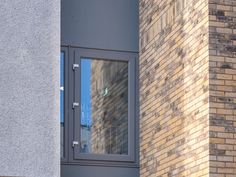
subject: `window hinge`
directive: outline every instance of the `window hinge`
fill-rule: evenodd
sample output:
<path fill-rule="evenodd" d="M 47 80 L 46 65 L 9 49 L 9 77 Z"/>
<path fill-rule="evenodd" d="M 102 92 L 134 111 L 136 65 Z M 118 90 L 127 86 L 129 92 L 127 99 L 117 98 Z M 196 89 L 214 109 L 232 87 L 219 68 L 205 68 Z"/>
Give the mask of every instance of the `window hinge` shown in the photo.
<path fill-rule="evenodd" d="M 79 145 L 79 142 L 77 141 L 73 141 L 72 144 L 73 149 L 74 147 Z"/>
<path fill-rule="evenodd" d="M 75 70 L 75 68 L 79 68 L 79 64 L 73 64 L 73 70 Z"/>
<path fill-rule="evenodd" d="M 74 110 L 76 106 L 77 108 L 79 105 L 79 103 L 75 102 L 74 102 L 72 106 Z"/>

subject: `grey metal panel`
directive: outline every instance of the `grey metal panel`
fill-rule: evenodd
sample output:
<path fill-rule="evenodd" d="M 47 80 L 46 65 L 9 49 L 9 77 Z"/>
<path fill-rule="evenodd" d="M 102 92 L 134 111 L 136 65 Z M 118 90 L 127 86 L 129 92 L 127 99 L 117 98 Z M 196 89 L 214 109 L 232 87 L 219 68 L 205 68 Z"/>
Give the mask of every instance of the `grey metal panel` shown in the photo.
<path fill-rule="evenodd" d="M 105 167 L 91 166 L 87 166 L 69 165 L 62 165 L 61 168 L 61 177 L 139 177 L 139 169 L 137 168 L 129 168 L 111 167 Z"/>
<path fill-rule="evenodd" d="M 105 49 L 128 51 L 138 52 L 138 0 L 62 0 L 61 28 L 62 30 L 61 35 L 61 39 L 62 45 L 72 45 L 82 47 Z"/>
<path fill-rule="evenodd" d="M 59 95 L 60 91 L 59 82 L 60 35 L 60 0 L 46 1 L 12 0 L 0 0 L 0 76 L 0 176 L 50 177 L 60 177 L 60 135 L 59 112 Z"/>

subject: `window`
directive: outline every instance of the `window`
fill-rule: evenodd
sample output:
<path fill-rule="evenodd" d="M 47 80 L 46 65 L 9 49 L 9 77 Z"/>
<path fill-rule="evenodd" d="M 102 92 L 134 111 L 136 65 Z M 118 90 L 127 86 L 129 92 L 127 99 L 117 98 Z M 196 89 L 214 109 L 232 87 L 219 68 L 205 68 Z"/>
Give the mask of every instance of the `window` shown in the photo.
<path fill-rule="evenodd" d="M 64 47 L 61 48 L 60 59 L 60 151 L 61 159 L 66 159 L 66 156 L 68 156 L 67 151 L 67 141 L 66 143 L 67 137 L 66 139 L 67 133 L 66 134 L 68 122 L 68 116 L 65 112 L 69 110 L 66 107 L 67 104 L 68 106 L 68 99 L 65 98 L 68 98 L 68 92 L 67 88 L 68 84 L 68 48 Z"/>
<path fill-rule="evenodd" d="M 65 120 L 61 118 L 61 125 L 65 124 L 63 129 L 65 138 L 61 138 L 62 145 L 66 155 L 61 152 L 63 158 L 62 162 L 80 163 L 85 163 L 94 164 L 101 163 L 105 164 L 109 163 L 118 164 L 131 163 L 135 164 L 137 159 L 137 132 L 136 107 L 137 100 L 135 99 L 136 89 L 136 76 L 135 72 L 136 64 L 136 54 L 124 52 L 108 51 L 87 49 L 75 48 L 71 48 L 67 51 L 69 55 L 67 63 L 69 67 L 65 69 L 64 77 L 68 79 L 68 84 L 65 83 L 65 100 L 68 100 L 68 105 L 64 102 L 65 111 L 60 113 L 65 115 Z M 63 52 L 61 56 L 66 55 Z M 63 107 L 63 101 L 60 106 Z"/>
<path fill-rule="evenodd" d="M 60 149 L 61 153 L 61 156 L 63 159 L 64 155 L 64 143 L 65 145 L 64 138 L 65 140 L 64 135 L 65 135 L 64 130 L 65 129 L 64 126 L 64 64 L 65 56 L 65 52 L 62 51 L 60 55 L 60 128 L 61 136 L 60 134 L 61 140 L 60 139 L 61 145 Z"/>
<path fill-rule="evenodd" d="M 85 58 L 81 58 L 81 89 L 80 87 L 81 94 L 80 101 L 81 105 L 80 118 L 80 153 L 87 154 L 128 154 L 128 61 L 118 61 L 104 60 Z"/>

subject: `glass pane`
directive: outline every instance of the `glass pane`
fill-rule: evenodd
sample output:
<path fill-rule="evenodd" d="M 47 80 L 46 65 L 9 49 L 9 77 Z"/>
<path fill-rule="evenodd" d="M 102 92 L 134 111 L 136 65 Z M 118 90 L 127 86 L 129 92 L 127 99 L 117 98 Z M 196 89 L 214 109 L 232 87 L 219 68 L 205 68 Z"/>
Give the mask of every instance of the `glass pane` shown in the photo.
<path fill-rule="evenodd" d="M 60 59 L 60 122 L 61 126 L 60 130 L 61 134 L 61 148 L 60 146 L 61 152 L 61 157 L 64 157 L 64 67 L 65 53 L 63 52 L 61 52 Z"/>
<path fill-rule="evenodd" d="M 80 124 L 81 130 L 81 144 L 80 151 L 81 153 L 102 154 L 123 154 L 128 155 L 128 62 L 124 61 L 101 60 L 84 58 L 81 61 L 81 120 Z"/>

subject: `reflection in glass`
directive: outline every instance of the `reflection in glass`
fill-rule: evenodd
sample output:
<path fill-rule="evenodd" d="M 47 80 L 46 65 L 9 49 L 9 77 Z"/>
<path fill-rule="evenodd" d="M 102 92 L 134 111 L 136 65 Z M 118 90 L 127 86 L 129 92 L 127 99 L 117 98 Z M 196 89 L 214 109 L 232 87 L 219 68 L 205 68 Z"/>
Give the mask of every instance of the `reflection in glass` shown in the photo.
<path fill-rule="evenodd" d="M 81 120 L 80 124 L 81 130 L 81 144 L 80 151 L 81 153 L 104 154 L 128 154 L 128 62 L 124 61 L 119 61 L 103 60 L 83 58 L 81 61 Z"/>
<path fill-rule="evenodd" d="M 64 157 L 64 67 L 65 53 L 63 52 L 61 52 L 60 59 L 60 121 L 61 129 L 60 127 L 61 136 L 60 134 L 61 140 L 60 139 L 61 144 L 61 148 L 60 149 L 61 153 L 61 157 Z"/>

